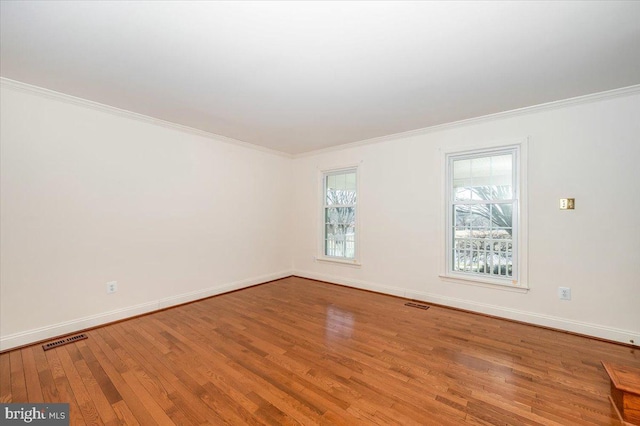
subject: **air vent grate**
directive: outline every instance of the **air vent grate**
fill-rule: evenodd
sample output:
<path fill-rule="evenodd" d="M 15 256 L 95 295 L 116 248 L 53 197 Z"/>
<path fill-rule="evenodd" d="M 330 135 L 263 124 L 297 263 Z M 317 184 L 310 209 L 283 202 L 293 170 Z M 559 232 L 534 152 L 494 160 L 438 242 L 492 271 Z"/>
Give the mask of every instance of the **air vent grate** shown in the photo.
<path fill-rule="evenodd" d="M 81 334 L 73 336 L 67 338 L 61 339 L 42 345 L 44 351 L 51 349 L 70 343 L 88 338 L 89 337 L 85 334 Z"/>
<path fill-rule="evenodd" d="M 413 307 L 425 310 L 429 309 L 429 306 L 421 304 L 414 303 L 412 302 L 407 302 L 409 303 L 405 303 L 405 306 Z"/>

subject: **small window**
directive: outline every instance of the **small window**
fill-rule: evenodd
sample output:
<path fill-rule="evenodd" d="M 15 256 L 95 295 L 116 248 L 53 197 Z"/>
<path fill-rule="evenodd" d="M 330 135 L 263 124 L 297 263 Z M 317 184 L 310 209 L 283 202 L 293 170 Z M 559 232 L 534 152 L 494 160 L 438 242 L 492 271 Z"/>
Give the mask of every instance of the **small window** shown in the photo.
<path fill-rule="evenodd" d="M 356 259 L 356 231 L 357 175 L 357 169 L 345 169 L 323 173 L 323 256 L 330 259 L 352 261 Z"/>
<path fill-rule="evenodd" d="M 518 186 L 519 150 L 517 146 L 502 149 L 451 154 L 447 155 L 447 168 L 448 184 L 447 245 L 448 275 L 464 276 L 509 285 L 518 285 L 518 241 L 519 235 L 518 226 L 519 193 Z"/>

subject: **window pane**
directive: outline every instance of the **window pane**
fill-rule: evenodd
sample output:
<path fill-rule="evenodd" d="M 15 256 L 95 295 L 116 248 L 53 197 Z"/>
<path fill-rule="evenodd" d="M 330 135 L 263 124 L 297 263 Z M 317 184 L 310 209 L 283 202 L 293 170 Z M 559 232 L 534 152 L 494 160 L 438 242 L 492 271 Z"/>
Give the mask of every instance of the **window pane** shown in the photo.
<path fill-rule="evenodd" d="M 454 190 L 455 192 L 454 199 L 458 201 L 462 201 L 471 200 L 472 198 L 472 193 L 471 188 L 467 187 L 455 187 Z"/>
<path fill-rule="evenodd" d="M 326 195 L 326 204 L 329 205 L 339 204 L 338 201 L 339 196 L 337 190 L 334 188 L 329 189 L 328 187 Z"/>
<path fill-rule="evenodd" d="M 492 185 L 485 186 L 477 187 L 472 188 L 472 198 L 475 200 L 484 200 L 488 201 L 501 200 L 508 200 L 512 198 L 512 189 L 511 185 L 498 186 Z"/>
<path fill-rule="evenodd" d="M 491 204 L 459 204 L 455 205 L 454 216 L 454 226 L 463 228 L 478 229 L 500 228 L 507 230 L 512 229 L 513 211 L 513 205 L 510 203 L 493 203 Z"/>
<path fill-rule="evenodd" d="M 454 223 L 457 228 L 474 229 L 489 229 L 491 225 L 490 217 L 488 212 L 492 205 L 466 205 L 456 205 L 455 210 Z"/>
<path fill-rule="evenodd" d="M 491 184 L 491 157 L 483 157 L 479 158 L 475 158 L 471 160 L 471 178 L 472 186 L 485 186 Z"/>
<path fill-rule="evenodd" d="M 355 192 L 356 188 L 356 174 L 354 173 L 349 173 L 345 175 L 346 182 L 345 183 L 345 188 L 347 191 L 351 191 Z"/>
<path fill-rule="evenodd" d="M 453 172 L 454 180 L 460 180 L 469 179 L 471 176 L 471 160 L 467 159 L 463 159 L 461 160 L 457 160 L 453 161 Z"/>
<path fill-rule="evenodd" d="M 510 203 L 498 203 L 490 205 L 490 216 L 493 228 L 499 228 L 504 230 L 511 234 L 512 227 L 513 221 L 513 205 Z"/>
<path fill-rule="evenodd" d="M 491 167 L 492 185 L 497 186 L 512 186 L 512 157 L 511 153 L 506 155 L 502 155 L 496 156 L 491 157 Z"/>
<path fill-rule="evenodd" d="M 325 209 L 325 224 L 339 225 L 337 224 L 355 226 L 355 207 L 329 207 Z"/>
<path fill-rule="evenodd" d="M 513 178 L 512 175 L 512 154 L 499 155 L 457 160 L 453 160 L 453 191 L 455 200 L 504 200 L 513 198 L 512 187 Z"/>
<path fill-rule="evenodd" d="M 326 177 L 325 186 L 326 196 L 325 205 L 354 205 L 356 202 L 356 176 L 355 172 L 350 172 L 348 173 L 334 174 Z"/>
<path fill-rule="evenodd" d="M 327 190 L 330 189 L 336 189 L 336 176 L 334 175 L 330 175 L 326 177 L 326 186 Z"/>
<path fill-rule="evenodd" d="M 325 227 L 325 255 L 330 256 L 337 257 L 354 258 L 355 254 L 355 226 L 344 224 L 327 224 Z"/>
<path fill-rule="evenodd" d="M 330 205 L 335 204 L 335 195 L 334 195 L 336 190 L 335 185 L 335 175 L 330 175 L 325 177 L 325 204 Z"/>
<path fill-rule="evenodd" d="M 325 201 L 327 205 L 352 205 L 356 204 L 356 191 L 341 190 L 333 189 L 328 189 L 326 195 L 326 199 Z"/>
<path fill-rule="evenodd" d="M 490 238 L 475 238 L 471 236 L 460 237 L 456 236 L 453 241 L 453 270 L 463 272 L 471 272 L 504 277 L 512 277 L 513 257 L 513 245 L 511 240 L 507 240 L 497 241 Z"/>

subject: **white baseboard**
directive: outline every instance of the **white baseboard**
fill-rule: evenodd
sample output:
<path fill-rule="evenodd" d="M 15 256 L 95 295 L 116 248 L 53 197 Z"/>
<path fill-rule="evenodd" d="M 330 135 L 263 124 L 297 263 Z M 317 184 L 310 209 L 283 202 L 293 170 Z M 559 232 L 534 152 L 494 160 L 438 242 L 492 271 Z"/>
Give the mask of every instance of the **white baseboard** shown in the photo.
<path fill-rule="evenodd" d="M 3 351 L 121 320 L 228 292 L 287 277 L 291 275 L 328 282 L 371 291 L 448 306 L 494 316 L 552 328 L 623 343 L 629 343 L 632 339 L 637 346 L 640 341 L 640 332 L 621 329 L 585 322 L 572 320 L 538 313 L 524 311 L 425 292 L 413 291 L 366 281 L 349 279 L 325 274 L 295 270 L 275 273 L 240 281 L 228 283 L 206 289 L 165 298 L 48 326 L 0 337 L 0 351 Z"/>
<path fill-rule="evenodd" d="M 0 351 L 3 351 L 64 335 L 144 314 L 182 304 L 267 282 L 291 276 L 293 271 L 282 271 L 278 273 L 265 275 L 244 280 L 224 284 L 193 292 L 178 295 L 106 312 L 56 324 L 0 337 Z"/>
<path fill-rule="evenodd" d="M 588 322 L 579 321 L 538 313 L 519 310 L 506 307 L 488 304 L 457 298 L 450 297 L 427 292 L 413 291 L 397 287 L 386 286 L 381 284 L 358 280 L 349 279 L 320 273 L 294 270 L 293 275 L 347 286 L 387 294 L 462 309 L 479 313 L 565 331 L 627 344 L 632 340 L 638 345 L 640 341 L 640 332 L 610 327 Z"/>

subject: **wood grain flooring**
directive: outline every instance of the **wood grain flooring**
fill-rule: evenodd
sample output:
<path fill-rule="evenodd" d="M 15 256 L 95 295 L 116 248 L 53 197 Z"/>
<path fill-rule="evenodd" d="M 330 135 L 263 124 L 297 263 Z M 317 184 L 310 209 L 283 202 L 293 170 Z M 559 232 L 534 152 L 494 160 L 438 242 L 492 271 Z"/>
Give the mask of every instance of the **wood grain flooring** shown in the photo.
<path fill-rule="evenodd" d="M 182 425 L 202 424 L 261 425 L 460 425 L 619 425 L 609 399 L 609 379 L 600 361 L 640 367 L 640 354 L 629 347 L 435 306 L 427 310 L 404 306 L 407 300 L 309 280 L 292 277 L 87 331 L 90 338 L 46 351 L 36 345 L 0 354 L 0 402 L 70 402 L 71 424 Z"/>

